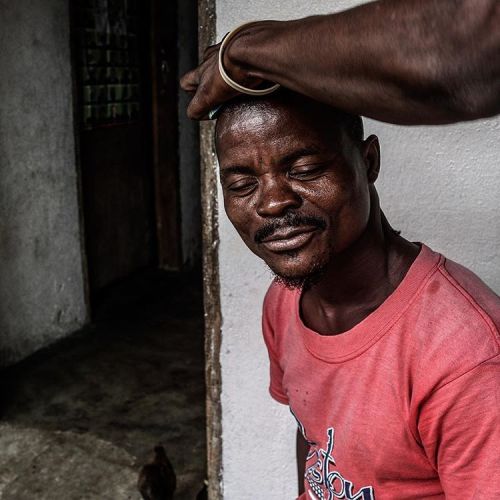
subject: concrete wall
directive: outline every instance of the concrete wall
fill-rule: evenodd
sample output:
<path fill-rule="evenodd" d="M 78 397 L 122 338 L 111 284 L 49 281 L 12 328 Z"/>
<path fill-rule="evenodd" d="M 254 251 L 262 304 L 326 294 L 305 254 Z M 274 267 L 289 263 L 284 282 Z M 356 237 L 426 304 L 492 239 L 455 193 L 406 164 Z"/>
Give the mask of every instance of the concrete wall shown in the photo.
<path fill-rule="evenodd" d="M 81 327 L 87 316 L 84 295 L 74 143 L 69 34 L 68 2 L 61 0 L 46 0 L 39 2 L 28 0 L 0 0 L 0 312 L 0 365 L 12 363 L 39 348 Z"/>
<path fill-rule="evenodd" d="M 392 224 L 411 240 L 422 241 L 471 268 L 496 290 L 500 292 L 500 226 L 498 222 L 500 171 L 497 164 L 500 153 L 500 119 L 496 119 L 454 126 L 409 128 L 386 125 L 366 120 L 367 133 L 375 133 L 380 137 L 382 152 L 382 174 L 377 184 L 383 208 Z M 224 498 L 228 500 L 248 500 L 257 498 L 281 500 L 294 498 L 296 487 L 294 444 L 295 425 L 287 408 L 272 401 L 268 395 L 268 367 L 267 354 L 261 337 L 260 316 L 262 299 L 270 280 L 270 275 L 261 262 L 244 247 L 225 215 L 220 213 L 220 269 L 223 324 L 222 340 L 223 476 Z M 347 1 L 326 2 L 321 0 L 276 2 L 253 0 L 249 9 L 247 0 L 217 0 L 217 38 L 244 21 L 262 18 L 285 19 L 342 10 L 361 2 Z M 223 205 L 219 192 L 219 206 Z"/>
<path fill-rule="evenodd" d="M 179 172 L 181 217 L 182 255 L 184 266 L 190 268 L 201 260 L 201 211 L 198 124 L 186 117 L 186 110 L 190 98 L 184 91 L 179 91 Z M 198 60 L 198 47 L 197 0 L 178 0 L 178 19 L 179 77 L 196 65 Z"/>

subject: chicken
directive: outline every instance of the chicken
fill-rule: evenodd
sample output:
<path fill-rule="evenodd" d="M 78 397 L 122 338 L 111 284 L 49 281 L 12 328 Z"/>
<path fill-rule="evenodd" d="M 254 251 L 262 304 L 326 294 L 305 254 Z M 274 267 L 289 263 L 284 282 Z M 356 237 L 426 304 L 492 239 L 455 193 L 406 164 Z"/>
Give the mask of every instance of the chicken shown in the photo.
<path fill-rule="evenodd" d="M 157 445 L 154 449 L 154 457 L 152 462 L 143 466 L 139 474 L 138 483 L 138 488 L 144 500 L 172 500 L 176 486 L 176 478 L 174 470 L 167 456 L 163 446 Z"/>

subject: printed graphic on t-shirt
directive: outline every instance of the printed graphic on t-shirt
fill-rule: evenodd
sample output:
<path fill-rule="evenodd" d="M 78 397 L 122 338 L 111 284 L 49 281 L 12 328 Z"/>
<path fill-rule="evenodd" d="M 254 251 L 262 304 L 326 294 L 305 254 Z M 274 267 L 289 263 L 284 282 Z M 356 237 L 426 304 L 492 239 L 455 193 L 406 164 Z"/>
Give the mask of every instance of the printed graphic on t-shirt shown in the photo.
<path fill-rule="evenodd" d="M 329 427 L 326 432 L 327 436 L 326 447 L 324 448 L 307 438 L 306 432 L 304 427 L 295 414 L 291 411 L 297 422 L 300 430 L 304 438 L 310 447 L 306 462 L 306 467 L 304 477 L 309 488 L 307 492 L 311 500 L 331 500 L 335 499 L 356 500 L 375 500 L 375 494 L 372 486 L 364 486 L 356 491 L 354 484 L 350 481 L 344 478 L 339 471 L 333 455 L 335 431 L 333 427 Z"/>

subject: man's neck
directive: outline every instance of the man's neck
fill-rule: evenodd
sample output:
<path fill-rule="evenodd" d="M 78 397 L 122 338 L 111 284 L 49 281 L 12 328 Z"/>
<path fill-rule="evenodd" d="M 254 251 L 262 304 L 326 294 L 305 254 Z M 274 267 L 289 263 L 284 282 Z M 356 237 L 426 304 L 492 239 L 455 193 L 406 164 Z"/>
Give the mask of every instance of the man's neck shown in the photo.
<path fill-rule="evenodd" d="M 419 252 L 418 246 L 409 242 L 395 233 L 390 227 L 384 216 L 377 207 L 371 217 L 366 229 L 359 239 L 345 251 L 336 255 L 320 280 L 302 294 L 301 307 L 302 316 L 307 326 L 322 334 L 336 334 L 349 330 L 364 319 L 384 302 L 400 283 Z"/>

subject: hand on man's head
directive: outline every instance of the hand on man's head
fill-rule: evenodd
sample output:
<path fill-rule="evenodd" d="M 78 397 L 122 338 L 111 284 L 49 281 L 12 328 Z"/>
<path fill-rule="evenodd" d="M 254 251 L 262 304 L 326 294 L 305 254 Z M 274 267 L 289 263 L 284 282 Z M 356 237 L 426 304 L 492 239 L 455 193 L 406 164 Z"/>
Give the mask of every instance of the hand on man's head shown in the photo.
<path fill-rule="evenodd" d="M 187 110 L 188 118 L 202 120 L 208 118 L 209 111 L 229 99 L 239 94 L 227 85 L 223 80 L 218 69 L 218 56 L 220 43 L 217 44 L 209 47 L 205 51 L 203 60 L 199 66 L 185 74 L 180 81 L 181 88 L 193 96 Z"/>
<path fill-rule="evenodd" d="M 204 120 L 208 119 L 208 113 L 221 104 L 238 95 L 238 92 L 225 83 L 220 74 L 218 61 L 219 55 L 220 43 L 206 48 L 203 60 L 199 66 L 185 74 L 180 80 L 181 88 L 193 96 L 187 110 L 187 114 L 189 118 L 197 120 Z"/>
<path fill-rule="evenodd" d="M 219 53 L 222 41 L 206 48 L 202 61 L 199 66 L 183 75 L 180 81 L 181 88 L 193 96 L 187 110 L 187 116 L 192 119 L 201 120 L 209 119 L 209 112 L 231 99 L 241 94 L 224 82 L 219 69 Z M 262 83 L 261 79 L 249 77 L 243 69 L 238 67 L 231 55 L 234 51 L 233 38 L 224 48 L 223 61 L 224 68 L 231 78 L 242 85 L 255 88 Z"/>

